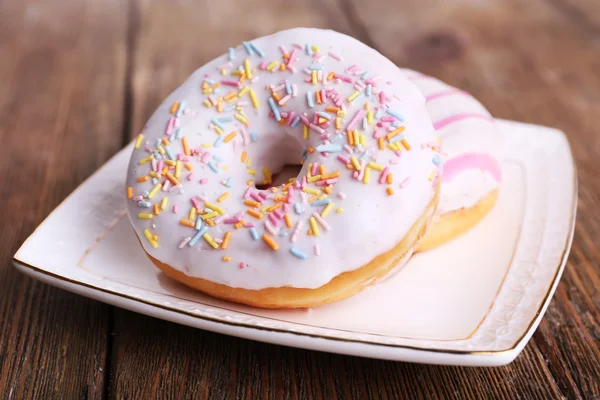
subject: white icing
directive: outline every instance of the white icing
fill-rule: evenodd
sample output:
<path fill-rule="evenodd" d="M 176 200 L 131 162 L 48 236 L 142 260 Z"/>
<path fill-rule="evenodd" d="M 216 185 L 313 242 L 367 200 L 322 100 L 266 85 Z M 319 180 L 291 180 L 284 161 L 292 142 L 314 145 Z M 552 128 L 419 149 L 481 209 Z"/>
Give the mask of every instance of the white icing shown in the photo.
<path fill-rule="evenodd" d="M 433 183 L 429 178 L 435 166 L 432 162 L 435 152 L 421 145 L 435 141 L 435 133 L 426 109 L 424 98 L 396 66 L 376 51 L 350 37 L 332 31 L 300 28 L 257 39 L 251 42 L 266 54 L 265 58 L 248 55 L 242 45 L 234 49 L 235 59 L 231 64 L 235 69 L 248 57 L 258 80 L 250 85 L 255 91 L 261 107 L 256 111 L 251 104 L 244 106 L 244 113 L 250 122 L 249 131 L 258 131 L 259 141 L 244 145 L 241 135 L 242 124 L 236 120 L 226 124 L 225 135 L 235 130 L 239 133 L 234 140 L 217 148 L 204 149 L 222 158 L 220 173 L 215 173 L 195 155 L 189 162 L 194 167 L 193 180 L 187 181 L 185 169 L 180 179 L 183 186 L 183 194 L 169 193 L 168 209 L 152 220 L 138 219 L 138 212 L 152 212 L 133 201 L 127 202 L 130 219 L 146 251 L 155 258 L 191 276 L 230 286 L 256 290 L 272 287 L 318 288 L 341 273 L 357 269 L 397 245 L 423 213 L 434 195 Z M 379 171 L 371 170 L 371 181 L 368 185 L 351 178 L 350 171 L 332 154 L 326 158 L 317 152 L 311 153 L 300 174 L 305 176 L 309 160 L 317 160 L 325 165 L 328 172 L 340 171 L 341 175 L 331 196 L 336 208 L 343 207 L 345 211 L 339 214 L 333 210 L 325 219 L 332 229 L 328 232 L 320 226 L 320 237 L 308 236 L 308 219 L 315 210 L 319 212 L 324 208 L 303 204 L 306 213 L 299 215 L 292 209 L 289 213 L 294 225 L 300 218 L 305 222 L 295 243 L 289 241 L 293 229 L 284 228 L 288 237 L 272 237 L 279 245 L 279 251 L 272 251 L 262 239 L 252 240 L 249 230 L 219 223 L 207 232 L 219 240 L 227 230 L 233 232 L 228 249 L 212 250 L 202 238 L 194 247 L 177 248 L 183 238 L 195 235 L 195 229 L 180 225 L 179 221 L 187 216 L 193 197 L 203 195 L 213 203 L 223 192 L 229 192 L 229 197 L 219 204 L 230 217 L 242 211 L 244 221 L 254 223 L 260 236 L 264 233 L 264 223 L 246 214 L 247 207 L 242 204 L 247 179 L 261 180 L 263 166 L 275 172 L 284 164 L 298 164 L 303 145 L 316 146 L 323 143 L 318 133 L 311 131 L 308 140 L 302 140 L 302 122 L 295 128 L 281 125 L 267 115 L 270 111 L 267 101 L 270 91 L 265 90 L 266 85 L 277 85 L 285 79 L 298 86 L 298 96 L 288 101 L 282 111 L 308 112 L 311 119 L 314 110 L 324 111 L 324 106 L 309 108 L 306 101 L 306 91 L 334 87 L 339 91 L 349 111 L 342 124 L 343 135 L 349 121 L 364 104 L 366 99 L 350 103 L 345 99 L 355 90 L 352 85 L 333 81 L 314 86 L 303 81 L 307 76 L 302 70 L 313 62 L 301 49 L 295 65 L 297 73 L 259 71 L 257 67 L 263 61 L 281 60 L 280 44 L 290 51 L 295 43 L 320 46 L 320 63 L 327 74 L 334 72 L 351 76 L 355 82 L 360 78 L 344 71 L 353 64 L 375 76 L 381 76 L 373 93 L 383 90 L 390 99 L 389 107 L 405 116 L 405 135 L 412 148 L 399 158 L 390 150 L 378 152 L 372 125 L 366 128 L 367 148 L 377 155 L 377 162 L 389 167 L 394 177 L 393 188 L 396 195 L 386 196 L 386 185 L 378 184 Z M 154 143 L 164 136 L 172 103 L 183 100 L 188 111 L 181 116 L 181 135 L 186 137 L 192 149 L 200 148 L 205 143 L 213 144 L 219 136 L 209 126 L 212 118 L 234 115 L 230 112 L 218 114 L 215 109 L 204 107 L 201 87 L 206 75 L 215 80 L 232 79 L 220 75 L 217 67 L 229 63 L 226 54 L 200 68 L 165 100 L 150 119 L 144 132 L 144 142 Z M 140 165 L 139 161 L 148 155 L 142 148 L 134 150 L 127 176 L 127 186 L 134 188 L 134 196 L 155 187 L 150 181 L 138 183 L 136 178 L 149 173 L 150 163 Z M 242 150 L 246 150 L 258 174 L 252 178 L 240 160 Z M 159 237 L 159 247 L 153 248 L 142 234 L 146 228 Z M 295 257 L 289 251 L 292 246 L 309 256 L 305 261 Z M 181 141 L 172 139 L 171 149 L 177 153 L 182 152 Z M 167 193 L 160 191 L 150 202 L 159 202 Z M 373 107 L 380 103 L 374 93 L 368 100 Z M 232 188 L 227 188 L 220 181 L 232 177 Z M 234 88 L 224 87 L 217 96 L 223 96 Z M 320 256 L 314 256 L 314 243 L 320 246 Z M 399 184 L 408 178 L 411 182 L 401 189 Z M 180 207 L 177 213 L 170 211 L 175 203 Z M 231 262 L 221 261 L 224 255 L 231 256 Z M 208 183 L 198 184 L 199 178 L 208 178 Z M 346 195 L 344 201 L 337 197 L 340 191 Z M 344 61 L 328 56 L 331 51 Z M 294 201 L 300 202 L 299 190 Z M 251 102 L 247 95 L 240 100 Z M 326 131 L 334 134 L 333 126 Z"/>
<path fill-rule="evenodd" d="M 486 153 L 498 159 L 502 148 L 501 136 L 496 131 L 496 124 L 488 110 L 478 101 L 466 92 L 450 94 L 433 98 L 425 104 L 434 124 L 454 115 L 465 114 L 476 114 L 489 118 L 469 118 L 451 123 L 437 130 L 442 146 L 442 152 L 444 160 L 448 160 L 465 153 Z M 478 170 L 465 170 L 449 182 L 442 182 L 440 203 L 438 209 L 438 213 L 448 212 L 459 209 L 471 207 L 500 185 L 490 173 Z M 406 69 L 404 72 L 426 97 L 459 90 L 437 79 Z"/>

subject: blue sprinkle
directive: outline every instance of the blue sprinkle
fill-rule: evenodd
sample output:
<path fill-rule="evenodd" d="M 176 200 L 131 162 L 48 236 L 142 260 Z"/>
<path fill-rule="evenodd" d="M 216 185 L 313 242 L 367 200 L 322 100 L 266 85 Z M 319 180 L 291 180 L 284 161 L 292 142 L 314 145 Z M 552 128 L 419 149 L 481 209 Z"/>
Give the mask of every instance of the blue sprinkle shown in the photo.
<path fill-rule="evenodd" d="M 265 55 L 265 53 L 254 44 L 255 43 L 250 42 L 250 46 L 253 51 L 258 55 L 261 57 L 264 57 Z"/>
<path fill-rule="evenodd" d="M 182 132 L 180 128 L 177 128 L 175 132 L 175 137 L 176 139 L 180 139 L 181 137 L 181 132 Z"/>
<path fill-rule="evenodd" d="M 152 206 L 151 202 L 145 201 L 140 201 L 139 203 L 138 201 L 138 206 L 144 208 L 148 208 L 152 207 Z"/>
<path fill-rule="evenodd" d="M 331 142 L 335 142 L 334 143 L 344 139 L 345 138 L 341 135 L 335 135 L 331 140 Z"/>
<path fill-rule="evenodd" d="M 365 130 L 367 129 L 367 119 L 365 116 L 362 120 L 362 129 Z"/>
<path fill-rule="evenodd" d="M 195 245 L 198 241 L 204 234 L 208 230 L 208 226 L 206 225 L 204 225 L 194 236 L 190 241 L 188 244 L 191 247 Z"/>
<path fill-rule="evenodd" d="M 217 119 L 213 118 L 211 121 L 211 122 L 222 130 L 225 130 L 224 124 L 223 126 Z"/>
<path fill-rule="evenodd" d="M 205 208 L 204 211 L 205 213 L 209 213 L 213 212 L 213 210 L 209 208 Z"/>
<path fill-rule="evenodd" d="M 440 157 L 437 155 L 435 155 L 432 160 L 434 164 L 439 165 L 441 160 L 440 161 Z"/>
<path fill-rule="evenodd" d="M 208 165 L 213 171 L 213 172 L 218 173 L 219 171 L 216 165 L 211 161 L 210 162 L 209 160 Z"/>
<path fill-rule="evenodd" d="M 279 235 L 281 237 L 287 237 L 288 235 L 289 234 L 285 231 L 281 231 Z"/>
<path fill-rule="evenodd" d="M 252 142 L 256 142 L 258 138 L 258 136 L 257 132 L 251 132 L 250 135 L 251 136 L 251 140 Z"/>
<path fill-rule="evenodd" d="M 213 158 L 215 161 L 220 162 L 222 161 L 222 158 L 220 156 L 216 155 L 214 155 Z"/>
<path fill-rule="evenodd" d="M 175 157 L 172 151 L 169 146 L 165 146 L 164 148 L 168 156 L 171 160 L 175 160 Z"/>
<path fill-rule="evenodd" d="M 158 179 L 156 178 L 152 178 L 152 183 L 155 185 L 159 183 Z"/>
<path fill-rule="evenodd" d="M 179 190 L 179 194 L 184 194 L 184 190 L 183 187 Z"/>
<path fill-rule="evenodd" d="M 234 50 L 233 48 L 229 48 L 228 51 L 228 53 L 229 61 L 233 61 L 235 59 L 235 55 Z"/>
<path fill-rule="evenodd" d="M 229 106 L 223 109 L 224 112 L 229 112 L 234 111 L 236 107 L 235 105 L 230 105 L 232 106 Z"/>
<path fill-rule="evenodd" d="M 289 249 L 291 250 L 290 251 L 294 256 L 303 260 L 307 259 L 307 255 L 303 253 L 299 250 L 293 247 Z"/>
<path fill-rule="evenodd" d="M 403 134 L 398 134 L 400 135 L 395 136 L 388 141 L 389 143 L 393 143 L 401 140 L 405 137 L 404 136 Z"/>
<path fill-rule="evenodd" d="M 321 206 L 324 205 L 331 203 L 331 199 L 327 198 L 328 199 L 318 200 L 317 200 L 311 203 L 312 206 L 315 207 Z"/>
<path fill-rule="evenodd" d="M 305 49 L 307 54 L 309 55 L 313 55 L 313 51 L 311 45 L 307 44 Z"/>
<path fill-rule="evenodd" d="M 292 121 L 291 127 L 294 128 L 297 126 L 301 119 L 300 120 L 300 116 L 296 116 L 296 117 L 293 122 Z"/>
<path fill-rule="evenodd" d="M 230 177 L 226 180 L 225 185 L 226 186 L 230 188 L 232 187 L 232 178 Z"/>
<path fill-rule="evenodd" d="M 251 227 L 249 230 L 251 235 L 254 240 L 258 240 L 259 239 L 259 235 L 256 229 L 257 228 Z"/>
<path fill-rule="evenodd" d="M 363 161 L 364 160 L 368 158 L 368 154 L 367 153 L 363 153 L 359 158 L 359 160 Z"/>
<path fill-rule="evenodd" d="M 218 121 L 222 123 L 232 122 L 234 120 L 233 117 L 229 116 L 230 117 L 226 117 L 218 118 Z"/>
<path fill-rule="evenodd" d="M 383 111 L 380 109 L 379 108 L 376 112 L 375 117 L 375 119 L 377 119 L 381 118 Z"/>
<path fill-rule="evenodd" d="M 398 127 L 403 124 L 401 123 L 403 122 L 401 122 L 397 120 L 395 120 L 392 124 L 393 127 Z"/>
<path fill-rule="evenodd" d="M 307 68 L 309 68 L 309 70 L 324 70 L 324 69 L 323 65 L 316 64 L 313 64 Z"/>
<path fill-rule="evenodd" d="M 248 54 L 248 55 L 252 55 L 252 50 L 249 43 L 245 42 L 242 43 L 244 47 Z"/>
<path fill-rule="evenodd" d="M 147 191 L 145 191 L 142 193 L 143 197 L 147 197 L 149 193 L 149 191 L 145 190 Z"/>
<path fill-rule="evenodd" d="M 156 150 L 153 151 L 154 156 L 157 160 L 161 160 L 163 158 L 161 154 Z"/>
<path fill-rule="evenodd" d="M 331 117 L 328 113 L 322 112 L 317 112 L 317 116 L 318 115 L 328 120 L 332 119 L 331 118 Z"/>
<path fill-rule="evenodd" d="M 183 101 L 181 101 L 177 112 L 176 115 L 177 118 L 181 117 L 181 116 L 183 113 L 185 106 L 185 102 Z"/>
<path fill-rule="evenodd" d="M 286 91 L 288 95 L 291 95 L 293 91 L 292 92 L 292 87 L 290 83 L 288 82 L 290 81 L 286 81 L 285 83 Z"/>
<path fill-rule="evenodd" d="M 309 107 L 313 108 L 314 106 L 314 94 L 310 91 L 308 91 L 307 94 L 307 100 Z"/>
<path fill-rule="evenodd" d="M 372 85 L 370 84 L 368 84 L 366 88 L 366 96 L 369 97 L 371 96 L 372 92 Z"/>
<path fill-rule="evenodd" d="M 302 214 L 303 212 L 303 211 L 301 207 L 300 203 L 296 203 L 294 204 L 295 212 L 298 214 Z"/>
<path fill-rule="evenodd" d="M 213 85 L 215 82 L 215 80 L 211 79 L 205 79 L 205 83 L 206 81 L 209 85 Z"/>
<path fill-rule="evenodd" d="M 343 147 L 339 144 L 324 144 L 316 147 L 315 150 L 319 152 L 328 152 L 330 153 L 341 152 Z"/>
<path fill-rule="evenodd" d="M 199 230 L 201 229 L 203 224 L 203 220 L 201 218 L 197 218 L 196 224 L 195 225 L 195 229 Z"/>
<path fill-rule="evenodd" d="M 268 101 L 268 102 L 274 114 L 275 118 L 277 121 L 281 121 L 281 116 L 278 108 L 273 98 L 269 96 Z"/>
<path fill-rule="evenodd" d="M 388 109 L 386 110 L 387 114 L 388 114 L 394 117 L 400 121 L 404 121 L 404 119 L 402 115 L 395 111 L 391 109 Z"/>
<path fill-rule="evenodd" d="M 361 80 L 362 78 L 363 80 L 368 78 L 370 74 L 369 71 L 364 72 L 361 76 Z"/>
<path fill-rule="evenodd" d="M 217 148 L 220 146 L 223 141 L 223 137 L 221 136 L 219 136 L 216 140 L 213 145 L 216 149 Z"/>

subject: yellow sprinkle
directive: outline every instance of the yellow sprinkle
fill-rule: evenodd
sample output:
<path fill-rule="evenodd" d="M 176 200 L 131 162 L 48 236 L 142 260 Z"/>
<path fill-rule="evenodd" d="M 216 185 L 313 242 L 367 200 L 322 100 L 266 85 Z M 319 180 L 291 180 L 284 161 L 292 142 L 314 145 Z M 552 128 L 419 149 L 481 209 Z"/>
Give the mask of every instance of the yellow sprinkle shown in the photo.
<path fill-rule="evenodd" d="M 161 188 L 161 184 L 159 183 L 160 184 L 156 184 L 154 188 L 149 192 L 147 197 L 150 199 L 154 197 L 160 190 Z"/>
<path fill-rule="evenodd" d="M 166 155 L 166 152 L 164 148 L 160 145 L 158 145 L 157 148 L 158 152 L 162 155 Z"/>
<path fill-rule="evenodd" d="M 205 202 L 205 207 L 210 209 L 220 214 L 224 214 L 225 212 L 225 210 L 217 205 L 209 202 Z"/>
<path fill-rule="evenodd" d="M 139 149 L 143 141 L 144 135 L 140 133 L 137 137 L 135 143 L 134 147 L 135 149 Z"/>
<path fill-rule="evenodd" d="M 268 71 L 272 71 L 278 64 L 278 61 L 272 61 L 272 62 L 268 64 L 266 68 Z"/>
<path fill-rule="evenodd" d="M 209 108 L 213 106 L 212 105 L 208 99 L 205 99 L 203 102 L 204 105 Z"/>
<path fill-rule="evenodd" d="M 394 192 L 392 188 L 393 187 L 387 187 L 386 191 L 389 196 L 393 195 L 394 193 Z"/>
<path fill-rule="evenodd" d="M 319 236 L 320 234 L 319 229 L 317 225 L 316 219 L 313 217 L 311 217 L 309 221 L 310 223 L 311 229 L 313 233 L 314 236 Z"/>
<path fill-rule="evenodd" d="M 359 143 L 364 146 L 366 143 L 366 139 L 365 135 L 360 135 L 359 139 Z"/>
<path fill-rule="evenodd" d="M 223 256 L 222 259 L 223 261 L 227 262 L 231 261 L 231 257 L 229 256 Z"/>
<path fill-rule="evenodd" d="M 222 129 L 216 125 L 213 125 L 213 126 L 215 130 L 219 135 L 223 135 L 223 133 L 224 133 Z"/>
<path fill-rule="evenodd" d="M 128 187 L 127 190 L 127 198 L 130 199 L 133 197 L 133 189 L 132 187 Z"/>
<path fill-rule="evenodd" d="M 251 164 L 252 158 L 250 157 L 248 157 L 246 161 L 246 165 L 248 168 Z"/>
<path fill-rule="evenodd" d="M 303 139 L 307 140 L 309 136 L 309 130 L 307 125 L 303 125 Z"/>
<path fill-rule="evenodd" d="M 214 91 L 210 88 L 206 88 L 208 89 L 203 89 L 203 94 L 210 94 Z"/>
<path fill-rule="evenodd" d="M 229 231 L 225 233 L 222 244 L 221 243 L 221 248 L 226 249 L 230 240 L 231 235 L 231 231 L 230 233 Z"/>
<path fill-rule="evenodd" d="M 352 101 L 361 93 L 358 91 L 353 92 L 349 97 L 348 95 L 347 101 L 351 102 Z"/>
<path fill-rule="evenodd" d="M 257 173 L 256 170 L 252 169 L 249 169 L 247 170 L 249 174 L 254 176 Z"/>
<path fill-rule="evenodd" d="M 245 59 L 244 64 L 244 65 L 246 76 L 248 79 L 252 79 L 253 76 L 252 75 L 251 67 L 249 59 Z"/>
<path fill-rule="evenodd" d="M 323 194 L 318 197 L 319 200 L 323 200 L 328 198 L 328 195 L 327 194 Z"/>
<path fill-rule="evenodd" d="M 361 166 L 358 160 L 355 156 L 351 156 L 351 162 L 352 164 L 356 170 L 360 170 L 361 168 Z"/>
<path fill-rule="evenodd" d="M 306 193 L 315 195 L 319 195 L 321 193 L 317 190 L 312 188 L 306 187 L 305 187 L 301 190 Z"/>
<path fill-rule="evenodd" d="M 176 165 L 176 161 L 170 160 L 166 160 L 164 161 L 165 163 L 166 164 L 170 166 L 174 166 Z"/>
<path fill-rule="evenodd" d="M 203 148 L 210 148 L 211 146 L 211 144 L 205 143 L 201 145 Z"/>
<path fill-rule="evenodd" d="M 249 124 L 247 119 L 242 115 L 238 113 L 236 113 L 234 117 L 235 117 L 235 119 L 241 122 L 246 126 L 250 125 Z"/>
<path fill-rule="evenodd" d="M 278 250 L 278 246 L 276 242 L 270 237 L 266 234 L 263 234 L 262 239 L 263 237 L 263 240 L 270 248 L 274 250 Z"/>
<path fill-rule="evenodd" d="M 161 210 L 165 210 L 167 206 L 168 200 L 167 196 L 166 198 L 165 196 L 161 201 L 160 206 Z"/>
<path fill-rule="evenodd" d="M 147 239 L 153 248 L 157 248 L 158 247 L 158 243 L 157 242 L 151 233 L 148 229 L 145 229 L 144 231 L 144 235 Z"/>
<path fill-rule="evenodd" d="M 153 214 L 149 213 L 139 213 L 138 216 L 138 218 L 143 219 L 151 219 L 153 218 Z"/>
<path fill-rule="evenodd" d="M 224 193 L 220 196 L 218 197 L 217 202 L 221 203 L 222 202 L 229 196 L 229 192 L 226 192 Z"/>
<path fill-rule="evenodd" d="M 311 47 L 314 52 L 318 53 L 319 51 L 319 47 L 316 45 L 312 45 Z"/>
<path fill-rule="evenodd" d="M 181 174 L 182 164 L 178 159 L 176 162 L 175 169 L 174 177 L 179 178 Z"/>
<path fill-rule="evenodd" d="M 221 69 L 221 75 L 225 76 L 226 74 L 227 76 L 227 72 L 226 69 Z"/>
<path fill-rule="evenodd" d="M 343 117 L 342 118 L 346 116 L 347 112 L 345 110 L 341 110 L 337 112 L 337 116 L 339 117 Z"/>
<path fill-rule="evenodd" d="M 213 218 L 219 215 L 218 214 L 216 211 L 212 211 L 214 212 L 207 213 L 201 216 L 202 221 L 203 220 L 206 220 L 210 218 Z"/>
<path fill-rule="evenodd" d="M 271 183 L 272 181 L 272 174 L 270 170 L 266 167 L 263 168 L 263 173 L 265 177 L 265 183 Z"/>
<path fill-rule="evenodd" d="M 172 115 L 173 114 L 176 114 L 179 108 L 180 104 L 180 102 L 179 101 L 175 101 L 172 106 L 170 111 Z"/>
<path fill-rule="evenodd" d="M 338 208 L 337 210 L 336 208 L 336 213 L 343 213 L 344 211 L 344 209 L 342 208 Z"/>
<path fill-rule="evenodd" d="M 318 81 L 317 72 L 316 70 L 313 70 L 311 74 L 312 82 L 313 85 L 317 84 Z"/>
<path fill-rule="evenodd" d="M 432 170 L 430 174 L 428 179 L 430 180 L 428 181 L 432 181 L 435 175 L 436 171 L 434 170 Z"/>
<path fill-rule="evenodd" d="M 194 221 L 196 220 L 196 208 L 192 207 L 189 212 L 189 220 Z"/>
<path fill-rule="evenodd" d="M 217 104 L 217 110 L 219 113 L 223 112 L 223 105 L 222 101 L 218 101 Z"/>
<path fill-rule="evenodd" d="M 353 132 L 353 141 L 354 145 L 356 145 L 360 144 L 359 131 L 355 129 Z"/>
<path fill-rule="evenodd" d="M 292 227 L 292 223 L 291 218 L 288 213 L 284 215 L 284 220 L 287 228 L 291 228 Z"/>
<path fill-rule="evenodd" d="M 264 213 L 268 212 L 268 210 L 270 206 L 267 205 L 263 207 L 259 210 Z"/>
<path fill-rule="evenodd" d="M 230 142 L 236 135 L 237 133 L 234 131 L 233 131 L 225 137 L 223 141 L 226 143 Z"/>
<path fill-rule="evenodd" d="M 254 108 L 257 109 L 259 108 L 259 104 L 255 93 L 254 90 L 255 89 L 250 89 L 250 95 L 251 101 L 253 105 Z"/>
<path fill-rule="evenodd" d="M 329 203 L 323 210 L 321 213 L 321 215 L 324 219 L 327 216 L 334 207 L 334 203 Z"/>
<path fill-rule="evenodd" d="M 248 209 L 247 212 L 250 215 L 258 219 L 263 219 L 264 217 L 265 216 L 261 213 L 257 211 L 252 209 Z"/>
<path fill-rule="evenodd" d="M 248 86 L 244 86 L 238 93 L 238 97 L 241 97 L 245 95 L 250 90 Z"/>
<path fill-rule="evenodd" d="M 387 146 L 390 150 L 395 151 L 397 151 L 396 144 L 396 142 L 392 143 L 388 143 Z"/>
<path fill-rule="evenodd" d="M 321 179 L 321 175 L 314 175 L 316 176 L 312 176 L 307 179 L 308 184 L 309 183 L 313 183 L 320 180 Z"/>
<path fill-rule="evenodd" d="M 153 159 L 153 155 L 152 154 L 144 158 L 143 158 L 138 162 L 143 165 L 144 164 L 152 160 Z"/>
<path fill-rule="evenodd" d="M 378 171 L 382 171 L 384 168 L 383 166 L 377 163 L 373 162 L 370 162 L 366 165 L 369 167 Z"/>
<path fill-rule="evenodd" d="M 363 181 L 363 183 L 368 184 L 370 179 L 370 169 L 371 168 L 367 167 L 364 172 Z"/>
<path fill-rule="evenodd" d="M 203 237 L 207 243 L 209 243 L 212 247 L 216 249 L 219 248 L 219 244 L 215 242 L 211 236 L 207 233 L 206 232 L 203 236 Z"/>

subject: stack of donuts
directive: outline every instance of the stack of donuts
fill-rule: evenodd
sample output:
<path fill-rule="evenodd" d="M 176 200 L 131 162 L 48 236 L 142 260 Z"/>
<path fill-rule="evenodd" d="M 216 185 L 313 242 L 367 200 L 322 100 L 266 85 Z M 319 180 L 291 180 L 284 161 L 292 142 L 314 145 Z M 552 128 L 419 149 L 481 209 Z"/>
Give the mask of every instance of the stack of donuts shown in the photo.
<path fill-rule="evenodd" d="M 197 70 L 161 104 L 136 139 L 126 178 L 128 213 L 134 229 L 149 259 L 168 276 L 197 290 L 216 297 L 253 306 L 269 308 L 295 308 L 316 306 L 350 297 L 405 263 L 416 250 L 430 249 L 448 241 L 475 225 L 495 205 L 501 173 L 496 154 L 500 147 L 491 115 L 473 97 L 427 76 L 399 68 L 375 50 L 346 35 L 326 30 L 297 28 L 243 43 Z M 274 177 L 286 166 L 298 166 L 298 175 L 278 183 Z"/>

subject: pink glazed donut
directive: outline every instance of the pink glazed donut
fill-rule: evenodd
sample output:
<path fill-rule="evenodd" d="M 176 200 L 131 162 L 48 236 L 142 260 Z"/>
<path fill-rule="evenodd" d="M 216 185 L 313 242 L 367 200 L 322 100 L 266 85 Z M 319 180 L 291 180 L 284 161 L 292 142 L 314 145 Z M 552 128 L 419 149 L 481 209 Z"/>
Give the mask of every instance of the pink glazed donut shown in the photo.
<path fill-rule="evenodd" d="M 441 142 L 444 174 L 442 180 L 441 195 L 437 215 L 432 226 L 418 247 L 419 251 L 434 248 L 459 236 L 473 227 L 487 215 L 497 201 L 499 188 L 502 178 L 502 172 L 498 160 L 503 144 L 494 119 L 482 104 L 468 93 L 448 85 L 438 79 L 409 70 L 404 70 L 405 76 L 418 87 L 425 97 L 427 108 Z"/>
<path fill-rule="evenodd" d="M 160 105 L 136 140 L 127 175 L 128 215 L 146 254 L 166 275 L 212 296 L 259 307 L 280 308 L 310 307 L 352 296 L 405 261 L 418 244 L 436 210 L 442 170 L 435 132 L 426 109 L 424 97 L 396 66 L 379 53 L 351 37 L 327 30 L 301 28 L 284 31 L 244 43 L 198 69 Z M 285 165 L 303 165 L 297 177 L 274 187 L 273 176 Z"/>

